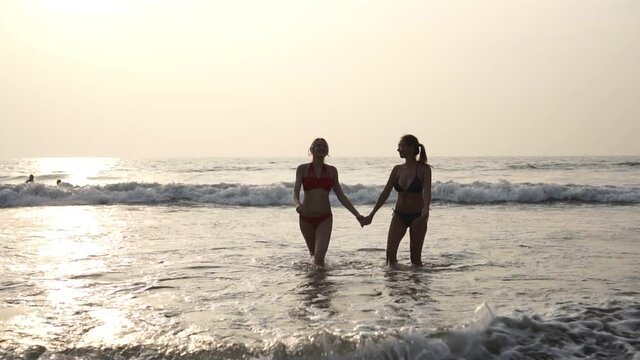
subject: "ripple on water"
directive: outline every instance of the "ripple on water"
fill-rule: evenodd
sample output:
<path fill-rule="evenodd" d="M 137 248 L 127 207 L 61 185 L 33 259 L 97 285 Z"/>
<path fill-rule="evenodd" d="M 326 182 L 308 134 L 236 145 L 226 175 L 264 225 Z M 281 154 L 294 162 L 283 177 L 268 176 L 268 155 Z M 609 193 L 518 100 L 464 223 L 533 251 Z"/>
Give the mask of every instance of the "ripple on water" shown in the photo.
<path fill-rule="evenodd" d="M 383 248 L 360 248 L 355 251 L 362 252 L 384 252 L 387 250 Z"/>

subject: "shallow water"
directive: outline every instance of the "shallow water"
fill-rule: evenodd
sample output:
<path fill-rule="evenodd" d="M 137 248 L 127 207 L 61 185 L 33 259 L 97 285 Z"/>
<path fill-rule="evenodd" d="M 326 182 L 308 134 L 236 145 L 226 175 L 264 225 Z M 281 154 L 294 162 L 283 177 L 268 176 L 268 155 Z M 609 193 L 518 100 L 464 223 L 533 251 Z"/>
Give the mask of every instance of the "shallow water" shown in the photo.
<path fill-rule="evenodd" d="M 155 352 L 204 351 L 242 347 L 236 355 L 273 356 L 279 343 L 289 353 L 319 335 L 337 337 L 351 346 L 358 341 L 411 335 L 420 337 L 473 324 L 475 307 L 487 301 L 495 312 L 511 321 L 522 316 L 558 319 L 595 307 L 610 309 L 612 302 L 636 314 L 628 319 L 633 324 L 630 339 L 638 338 L 639 275 L 638 228 L 640 213 L 625 206 L 539 206 L 501 205 L 479 208 L 441 205 L 434 208 L 424 254 L 426 266 L 418 269 L 405 265 L 399 270 L 388 270 L 384 264 L 384 242 L 391 209 L 383 208 L 372 226 L 362 229 L 343 209 L 334 209 L 336 218 L 326 271 L 310 267 L 291 207 L 243 208 L 200 206 L 97 206 L 19 208 L 3 210 L 1 232 L 3 280 L 0 293 L 5 304 L 0 313 L 4 348 L 17 355 L 30 345 L 44 345 L 48 354 L 80 348 L 130 349 L 140 345 L 152 346 Z M 408 264 L 408 241 L 403 241 L 399 256 L 401 263 Z"/>
<path fill-rule="evenodd" d="M 4 184 L 0 190 L 0 357 L 25 359 L 164 358 L 187 359 L 267 358 L 286 359 L 331 358 L 442 359 L 609 358 L 640 359 L 640 209 L 636 200 L 640 167 L 613 157 L 604 164 L 592 159 L 506 159 L 499 163 L 487 158 L 461 160 L 442 171 L 457 200 L 437 199 L 433 205 L 423 256 L 424 268 L 409 267 L 408 239 L 403 240 L 399 250 L 400 270 L 385 267 L 385 245 L 392 204 L 381 209 L 371 226 L 362 229 L 345 209 L 335 205 L 333 233 L 325 271 L 311 267 L 293 207 L 280 205 L 290 194 L 290 184 L 242 186 L 215 182 L 189 185 L 135 182 L 116 171 L 112 188 L 104 189 L 105 183 L 77 183 L 61 189 L 43 182 L 34 186 Z M 344 163 L 344 185 L 362 213 L 369 211 L 382 183 L 371 170 L 360 188 L 353 183 L 357 170 Z M 577 177 L 582 194 L 569 200 L 553 199 L 558 193 L 575 193 L 569 182 L 544 182 L 533 192 L 547 197 L 540 201 L 514 196 L 514 188 L 528 185 L 517 181 L 534 173 L 538 180 Z M 203 160 L 189 166 L 168 162 L 156 170 L 161 178 L 171 178 L 191 167 L 206 178 L 233 176 L 206 172 L 212 161 Z M 247 164 L 259 179 L 287 177 L 289 164 L 274 165 L 261 174 L 254 163 Z M 609 168 L 609 175 L 579 176 L 588 166 Z M 612 187 L 630 201 L 617 202 L 608 195 Z M 507 187 L 496 174 L 514 172 Z M 217 168 L 233 168 L 232 164 L 218 161 Z M 237 175 L 249 170 L 225 170 Z M 529 186 L 517 196 L 534 191 Z M 148 165 L 141 174 L 152 174 Z"/>

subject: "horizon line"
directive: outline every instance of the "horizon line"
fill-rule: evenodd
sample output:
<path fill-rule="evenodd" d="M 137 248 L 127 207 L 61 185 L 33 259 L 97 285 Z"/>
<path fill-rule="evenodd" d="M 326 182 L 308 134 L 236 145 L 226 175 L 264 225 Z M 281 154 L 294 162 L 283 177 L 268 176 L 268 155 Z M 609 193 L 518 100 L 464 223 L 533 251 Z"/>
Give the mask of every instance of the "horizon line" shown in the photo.
<path fill-rule="evenodd" d="M 34 156 L 12 157 L 0 157 L 0 160 L 37 159 L 68 158 L 105 158 L 114 159 L 293 159 L 310 158 L 310 155 L 300 156 L 286 156 L 282 155 L 266 156 L 262 155 L 252 156 L 247 155 L 237 156 L 223 156 L 219 155 L 191 156 L 182 155 L 178 156 L 128 156 L 106 155 L 58 155 L 56 156 Z M 640 154 L 616 154 L 598 155 L 590 154 L 578 155 L 574 154 L 570 155 L 565 155 L 562 154 L 558 155 L 429 155 L 428 158 L 523 158 L 546 157 L 552 158 L 565 157 L 565 158 L 576 157 L 640 157 Z M 329 159 L 334 158 L 398 158 L 398 156 L 393 156 L 387 155 L 383 156 L 367 155 L 351 155 L 347 156 L 328 156 Z"/>

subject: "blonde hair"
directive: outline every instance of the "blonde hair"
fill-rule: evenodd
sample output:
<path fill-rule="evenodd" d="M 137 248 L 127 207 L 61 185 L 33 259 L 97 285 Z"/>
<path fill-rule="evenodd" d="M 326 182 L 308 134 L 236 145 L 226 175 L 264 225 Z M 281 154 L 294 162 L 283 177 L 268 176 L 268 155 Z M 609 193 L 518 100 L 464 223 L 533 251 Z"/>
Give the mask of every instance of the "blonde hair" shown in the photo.
<path fill-rule="evenodd" d="M 329 149 L 328 142 L 323 138 L 317 138 L 315 139 L 314 139 L 309 148 L 309 155 L 312 155 L 313 153 L 313 149 L 318 141 L 324 141 L 327 147 L 327 156 L 329 153 Z"/>

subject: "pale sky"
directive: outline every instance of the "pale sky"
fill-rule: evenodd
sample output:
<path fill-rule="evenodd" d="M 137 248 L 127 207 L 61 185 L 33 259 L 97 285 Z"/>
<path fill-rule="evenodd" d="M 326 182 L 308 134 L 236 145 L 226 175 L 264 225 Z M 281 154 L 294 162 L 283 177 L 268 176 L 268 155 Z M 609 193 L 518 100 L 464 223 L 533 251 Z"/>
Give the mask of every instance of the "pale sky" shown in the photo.
<path fill-rule="evenodd" d="M 181 0 L 0 0 L 0 157 L 83 156 L 154 157 L 213 156 L 305 156 L 314 137 L 326 137 L 333 156 L 395 156 L 397 140 L 405 133 L 413 133 L 426 145 L 429 155 L 640 155 L 640 0 L 373 1 Z"/>

